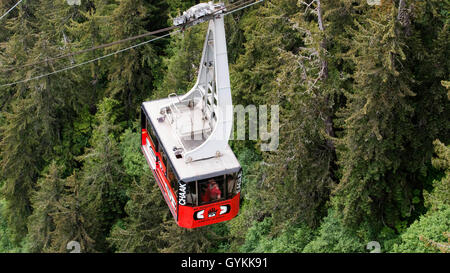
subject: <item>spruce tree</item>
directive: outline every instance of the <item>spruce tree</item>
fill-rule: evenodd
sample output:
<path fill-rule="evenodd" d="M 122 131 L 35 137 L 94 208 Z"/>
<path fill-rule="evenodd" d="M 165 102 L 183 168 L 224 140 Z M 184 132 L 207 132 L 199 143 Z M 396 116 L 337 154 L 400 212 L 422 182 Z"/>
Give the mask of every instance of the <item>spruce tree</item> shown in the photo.
<path fill-rule="evenodd" d="M 217 247 L 217 243 L 222 239 L 214 230 L 212 226 L 207 226 L 191 229 L 181 228 L 171 219 L 164 223 L 160 231 L 160 238 L 164 244 L 159 250 L 161 253 L 201 253 L 210 252 L 215 247 Z"/>
<path fill-rule="evenodd" d="M 161 224 L 164 220 L 172 216 L 169 212 L 160 190 L 149 170 L 141 176 L 140 181 L 133 181 L 127 194 L 130 199 L 125 207 L 125 211 L 128 216 L 116 224 L 112 230 L 108 240 L 114 249 L 118 252 L 149 253 L 158 252 L 162 245 L 160 234 Z"/>
<path fill-rule="evenodd" d="M 416 170 L 409 168 L 412 150 L 407 146 L 415 140 L 417 134 L 411 121 L 414 114 L 414 108 L 409 98 L 417 95 L 411 90 L 412 80 L 411 68 L 406 67 L 405 36 L 400 30 L 400 23 L 398 19 L 398 9 L 393 1 L 383 1 L 381 7 L 373 8 L 355 22 L 356 28 L 346 28 L 347 35 L 351 37 L 348 41 L 348 54 L 355 66 L 353 75 L 354 87 L 346 92 L 347 104 L 341 113 L 344 134 L 338 143 L 339 164 L 341 168 L 342 178 L 335 192 L 336 197 L 334 201 L 348 226 L 358 227 L 363 221 L 372 223 L 374 228 L 378 225 L 385 224 L 392 228 L 399 224 L 400 220 L 410 216 L 412 193 L 416 182 L 412 175 Z"/>
<path fill-rule="evenodd" d="M 108 77 L 109 82 L 108 89 L 108 94 L 122 102 L 125 109 L 125 120 L 132 120 L 136 118 L 139 107 L 143 100 L 150 95 L 148 90 L 152 90 L 154 86 L 154 80 L 158 77 L 158 68 L 160 65 L 160 55 L 162 51 L 161 47 L 164 45 L 164 41 L 157 41 L 151 44 L 147 44 L 123 53 L 119 57 L 113 58 Z M 160 29 L 166 26 L 167 19 L 166 14 L 167 7 L 163 1 L 140 1 L 122 0 L 111 16 L 111 23 L 113 27 L 111 34 L 114 40 L 118 40 Z M 115 46 L 109 50 L 116 50 L 138 43 L 134 41 Z M 145 39 L 137 40 L 142 42 L 155 37 L 146 37 Z"/>
<path fill-rule="evenodd" d="M 96 125 L 93 130 L 93 134 L 90 141 L 91 147 L 87 149 L 84 155 L 80 157 L 83 163 L 80 186 L 80 195 L 82 202 L 94 217 L 89 220 L 93 227 L 88 231 L 96 242 L 96 249 L 101 250 L 106 250 L 105 239 L 111 227 L 117 219 L 123 215 L 123 207 L 127 200 L 125 193 L 126 184 L 125 173 L 121 164 L 122 160 L 117 140 L 115 135 L 119 127 L 115 124 L 117 116 L 121 113 L 116 111 L 118 102 L 112 99 L 105 98 L 99 105 L 99 108 L 95 119 Z"/>
<path fill-rule="evenodd" d="M 195 84 L 198 73 L 200 60 L 202 53 L 204 41 L 206 34 L 207 24 L 205 23 L 185 30 L 183 33 L 172 36 L 172 38 L 167 50 L 168 56 L 164 58 L 163 63 L 167 68 L 162 81 L 158 83 L 158 87 L 156 91 L 152 96 L 153 99 L 157 99 L 165 97 L 172 93 L 176 93 L 180 95 L 187 93 L 191 87 Z"/>
<path fill-rule="evenodd" d="M 1 130 L 1 167 L 6 181 L 2 189 L 7 201 L 6 211 L 13 234 L 18 235 L 14 238 L 17 243 L 26 236 L 26 218 L 31 214 L 30 199 L 30 194 L 35 185 L 40 172 L 53 155 L 53 145 L 59 141 L 58 130 L 64 120 L 58 118 L 65 105 L 65 98 L 70 97 L 71 81 L 66 79 L 63 74 L 51 77 L 45 77 L 13 86 L 14 98 L 8 109 L 5 122 Z M 9 27 L 15 34 L 7 44 L 5 54 L 8 63 L 19 67 L 29 62 L 53 57 L 60 52 L 61 37 L 60 28 L 64 23 L 62 19 L 67 13 L 59 0 L 54 6 L 52 1 L 32 1 L 23 3 L 19 8 L 19 16 L 12 19 Z M 15 69 L 7 73 L 12 73 L 8 80 L 22 80 L 26 77 L 36 76 L 54 71 L 54 64 L 46 62 L 39 66 L 34 66 L 27 69 Z"/>
<path fill-rule="evenodd" d="M 46 175 L 38 181 L 37 190 L 32 194 L 31 201 L 33 212 L 28 219 L 28 251 L 33 252 L 39 252 L 47 250 L 50 246 L 52 241 L 52 237 L 51 235 L 55 228 L 55 224 L 52 215 L 60 210 L 59 203 L 64 193 L 64 179 L 62 179 L 62 168 L 53 161 L 48 168 Z"/>
<path fill-rule="evenodd" d="M 58 201 L 58 211 L 51 213 L 50 215 L 54 220 L 55 227 L 50 236 L 52 240 L 50 247 L 45 251 L 52 252 L 68 253 L 68 244 L 73 241 L 80 244 L 80 249 L 81 253 L 99 252 L 95 244 L 96 242 L 90 232 L 95 225 L 92 221 L 97 215 L 86 206 L 85 200 L 80 193 L 80 180 L 76 173 L 65 179 L 65 191 L 64 196 Z"/>
<path fill-rule="evenodd" d="M 249 208 L 259 215 L 256 220 L 261 221 L 265 215 L 273 216 L 274 231 L 283 229 L 290 223 L 300 219 L 313 227 L 318 225 L 322 216 L 326 213 L 325 204 L 329 197 L 330 190 L 333 185 L 333 150 L 328 147 L 327 119 L 331 111 L 327 105 L 331 100 L 327 100 L 329 89 L 324 72 L 329 69 L 324 66 L 327 51 L 321 46 L 324 35 L 319 23 L 312 10 L 301 3 L 294 3 L 290 1 L 274 1 L 274 5 L 263 6 L 241 18 L 246 39 L 244 43 L 245 51 L 232 67 L 233 91 L 237 102 L 248 104 L 259 104 L 280 105 L 280 142 L 276 151 L 263 154 L 264 161 L 257 170 L 264 173 L 253 192 L 258 192 L 265 214 L 258 208 Z"/>

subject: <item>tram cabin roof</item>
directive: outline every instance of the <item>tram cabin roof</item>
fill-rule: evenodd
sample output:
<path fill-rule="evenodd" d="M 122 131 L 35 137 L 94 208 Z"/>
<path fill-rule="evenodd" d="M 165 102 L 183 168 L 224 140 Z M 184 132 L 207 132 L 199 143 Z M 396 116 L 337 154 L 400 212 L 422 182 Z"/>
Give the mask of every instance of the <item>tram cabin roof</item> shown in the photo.
<path fill-rule="evenodd" d="M 175 97 L 144 102 L 142 106 L 146 113 L 147 117 L 152 124 L 160 143 L 163 147 L 166 155 L 170 158 L 170 161 L 179 180 L 186 182 L 196 181 L 216 176 L 238 172 L 241 168 L 240 164 L 229 146 L 223 151 L 220 151 L 221 155 L 217 157 L 189 162 L 189 163 L 186 162 L 184 156 L 181 158 L 177 158 L 174 147 L 180 148 L 179 139 L 175 134 L 175 131 L 167 118 L 162 121 L 157 120 L 163 116 L 160 112 L 161 108 L 178 99 Z M 197 147 L 202 143 L 197 140 L 183 140 L 184 147 L 188 149 Z M 189 111 L 182 113 L 186 115 L 192 115 Z M 193 109 L 191 111 L 195 111 L 198 109 Z"/>

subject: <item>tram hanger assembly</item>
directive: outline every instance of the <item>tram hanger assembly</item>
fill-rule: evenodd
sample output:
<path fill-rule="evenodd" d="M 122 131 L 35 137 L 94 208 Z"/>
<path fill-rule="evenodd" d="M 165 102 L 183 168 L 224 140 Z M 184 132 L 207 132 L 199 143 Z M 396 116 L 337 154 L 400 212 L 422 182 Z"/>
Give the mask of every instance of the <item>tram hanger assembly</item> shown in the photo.
<path fill-rule="evenodd" d="M 141 125 L 142 131 L 141 148 L 172 214 L 178 225 L 187 228 L 193 228 L 212 224 L 229 220 L 236 216 L 239 210 L 239 205 L 242 169 L 228 143 L 231 133 L 233 121 L 233 113 L 224 22 L 224 3 L 214 4 L 210 2 L 194 6 L 180 16 L 174 19 L 174 25 L 182 27 L 200 22 L 209 21 L 197 81 L 193 88 L 182 97 L 174 93 L 167 98 L 142 103 L 141 111 Z"/>

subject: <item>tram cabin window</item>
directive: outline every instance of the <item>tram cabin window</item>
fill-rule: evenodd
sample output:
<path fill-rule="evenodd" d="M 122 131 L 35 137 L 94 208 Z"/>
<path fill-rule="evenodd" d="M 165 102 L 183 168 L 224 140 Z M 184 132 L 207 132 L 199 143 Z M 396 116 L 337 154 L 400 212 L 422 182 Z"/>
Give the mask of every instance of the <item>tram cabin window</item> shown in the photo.
<path fill-rule="evenodd" d="M 186 183 L 186 205 L 189 206 L 197 206 L 198 204 L 198 199 L 197 192 L 196 188 L 197 184 L 196 182 L 188 182 L 190 183 Z"/>
<path fill-rule="evenodd" d="M 159 147 L 159 143 L 157 138 L 153 130 L 151 125 L 147 119 L 146 120 L 146 125 L 145 129 L 147 130 L 148 134 L 151 139 L 151 140 L 155 147 L 155 150 L 158 151 Z"/>
<path fill-rule="evenodd" d="M 167 168 L 167 158 L 163 149 L 161 145 L 159 145 L 158 152 L 160 153 L 162 160 L 162 162 L 165 168 Z M 167 173 L 165 173 L 166 177 L 167 175 Z M 167 170 L 165 171 L 167 172 Z"/>
<path fill-rule="evenodd" d="M 239 174 L 236 173 L 232 174 L 226 175 L 226 180 L 227 194 L 227 198 L 231 198 L 235 196 L 237 193 L 237 177 L 238 175 Z"/>
<path fill-rule="evenodd" d="M 178 193 L 178 183 L 175 174 L 173 170 L 173 168 L 170 162 L 168 162 L 167 166 L 166 164 L 167 172 L 167 178 L 176 196 Z"/>

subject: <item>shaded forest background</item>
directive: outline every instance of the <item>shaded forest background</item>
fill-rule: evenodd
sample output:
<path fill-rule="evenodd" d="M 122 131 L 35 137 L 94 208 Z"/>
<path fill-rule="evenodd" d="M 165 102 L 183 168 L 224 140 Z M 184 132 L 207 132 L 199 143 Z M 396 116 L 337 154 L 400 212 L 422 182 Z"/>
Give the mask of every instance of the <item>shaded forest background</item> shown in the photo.
<path fill-rule="evenodd" d="M 233 104 L 280 105 L 280 144 L 276 152 L 260 152 L 258 141 L 234 141 L 230 143 L 244 170 L 240 214 L 231 221 L 191 230 L 179 228 L 174 221 L 140 151 L 139 108 L 143 101 L 164 97 L 173 92 L 184 93 L 194 84 L 207 24 L 197 25 L 181 33 L 66 72 L 0 89 L 0 252 L 65 252 L 69 241 L 80 241 L 82 252 L 367 252 L 368 241 L 379 241 L 382 252 L 449 252 L 450 224 L 450 182 L 449 33 L 449 0 L 382 0 L 380 5 L 371 6 L 364 0 L 267 0 L 263 3 L 225 17 L 233 99 Z M 25 0 L 0 23 L 0 85 L 47 73 L 110 53 L 136 43 L 131 42 L 32 67 L 19 66 L 170 26 L 172 18 L 199 1 L 165 0 L 81 0 L 81 6 L 69 6 L 65 0 Z M 17 0 L 0 0 L 0 15 L 14 5 Z"/>

